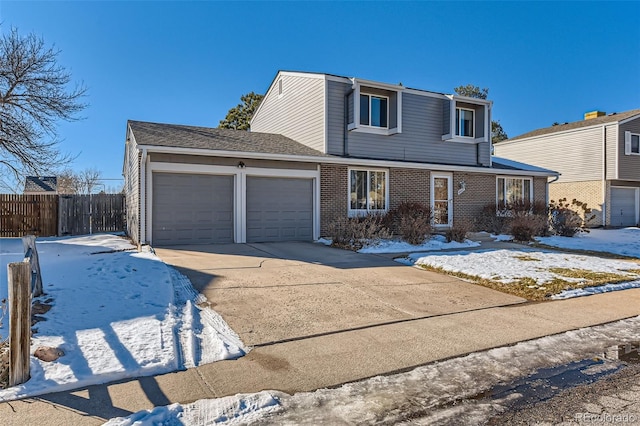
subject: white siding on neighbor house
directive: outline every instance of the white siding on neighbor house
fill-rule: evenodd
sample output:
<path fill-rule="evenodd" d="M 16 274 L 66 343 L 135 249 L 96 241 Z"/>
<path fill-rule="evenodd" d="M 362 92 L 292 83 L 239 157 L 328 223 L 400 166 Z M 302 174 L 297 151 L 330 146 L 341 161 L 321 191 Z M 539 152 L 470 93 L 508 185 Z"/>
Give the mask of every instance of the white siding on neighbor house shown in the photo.
<path fill-rule="evenodd" d="M 502 142 L 494 145 L 494 151 L 496 156 L 505 158 L 560 172 L 561 176 L 558 182 L 570 182 L 589 181 L 602 179 L 602 170 L 603 164 L 602 153 L 603 149 L 602 136 L 602 126 L 584 129 L 564 133 L 545 135 L 536 138 Z"/>
<path fill-rule="evenodd" d="M 259 110 L 251 122 L 251 131 L 280 134 L 319 151 L 325 152 L 325 122 L 324 118 L 325 80 L 316 76 L 309 76 L 287 75 L 286 73 L 281 75 L 283 94 L 278 94 L 279 83 L 277 78 L 263 100 Z"/>
<path fill-rule="evenodd" d="M 606 179 L 610 180 L 613 179 L 617 179 L 617 171 L 618 139 L 618 127 L 617 123 L 606 125 Z"/>
<path fill-rule="evenodd" d="M 402 133 L 391 135 L 382 135 L 360 132 L 354 130 L 347 133 L 347 155 L 354 157 L 463 165 L 478 165 L 478 148 L 487 152 L 479 154 L 481 159 L 489 160 L 489 143 L 482 143 L 479 148 L 474 144 L 447 142 L 442 141 L 443 127 L 443 101 L 436 97 L 419 95 L 405 92 L 402 96 Z M 348 84 L 328 80 L 328 154 L 345 155 L 344 111 L 345 105 L 344 98 L 352 87 Z"/>
<path fill-rule="evenodd" d="M 640 180 L 640 155 L 625 155 L 625 132 L 629 131 L 635 134 L 640 134 L 640 117 L 620 125 L 618 135 L 618 174 L 617 179 L 625 180 L 638 181 Z"/>
<path fill-rule="evenodd" d="M 125 155 L 124 159 L 125 163 L 123 168 L 124 178 L 124 186 L 126 205 L 127 234 L 136 244 L 140 243 L 140 197 L 139 199 L 140 189 L 139 187 L 140 179 L 139 173 L 140 169 L 140 159 L 141 155 L 133 136 L 128 130 L 127 132 L 127 140 L 125 144 Z"/>

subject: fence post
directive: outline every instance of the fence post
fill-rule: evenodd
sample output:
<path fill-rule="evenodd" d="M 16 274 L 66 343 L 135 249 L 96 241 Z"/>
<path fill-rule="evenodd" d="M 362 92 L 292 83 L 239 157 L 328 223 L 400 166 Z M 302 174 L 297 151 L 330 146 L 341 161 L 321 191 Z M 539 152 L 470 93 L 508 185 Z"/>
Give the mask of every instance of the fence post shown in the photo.
<path fill-rule="evenodd" d="M 31 269 L 28 263 L 18 262 L 8 264 L 8 293 L 10 314 L 9 319 L 9 386 L 14 386 L 26 382 L 30 376 L 30 350 L 31 328 Z"/>
<path fill-rule="evenodd" d="M 28 235 L 22 238 L 24 252 L 27 254 L 31 248 L 29 259 L 28 259 L 32 275 L 32 281 L 31 279 L 33 297 L 38 297 L 44 294 L 38 253 L 36 247 L 36 237 L 32 235 Z"/>

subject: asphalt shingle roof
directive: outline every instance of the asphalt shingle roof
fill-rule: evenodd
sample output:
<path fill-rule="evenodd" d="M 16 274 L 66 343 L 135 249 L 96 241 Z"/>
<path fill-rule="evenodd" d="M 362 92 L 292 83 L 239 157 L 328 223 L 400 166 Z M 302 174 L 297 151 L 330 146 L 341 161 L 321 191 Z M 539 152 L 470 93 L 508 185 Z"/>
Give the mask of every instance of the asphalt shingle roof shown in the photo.
<path fill-rule="evenodd" d="M 509 141 L 545 135 L 575 129 L 620 121 L 630 118 L 636 115 L 640 116 L 640 109 L 636 109 L 620 113 L 611 114 L 587 120 L 583 120 L 539 129 L 528 132 L 509 139 Z"/>
<path fill-rule="evenodd" d="M 128 122 L 138 145 L 142 145 L 216 150 L 288 155 L 325 157 L 325 154 L 279 134 L 260 133 L 241 130 L 224 129 L 168 124 L 134 121 Z"/>
<path fill-rule="evenodd" d="M 32 176 L 27 176 L 25 179 L 24 193 L 43 192 L 57 192 L 57 177 L 53 176 L 44 177 Z"/>

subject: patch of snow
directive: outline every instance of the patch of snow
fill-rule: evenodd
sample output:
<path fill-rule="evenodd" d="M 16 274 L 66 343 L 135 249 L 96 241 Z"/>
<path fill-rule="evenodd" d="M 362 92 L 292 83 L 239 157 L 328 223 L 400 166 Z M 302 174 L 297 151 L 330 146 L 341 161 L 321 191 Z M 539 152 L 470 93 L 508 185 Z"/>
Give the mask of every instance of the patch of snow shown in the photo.
<path fill-rule="evenodd" d="M 614 273 L 624 273 L 634 277 L 639 275 L 627 271 L 637 269 L 638 265 L 631 262 L 609 259 L 604 259 L 592 256 L 561 253 L 541 250 L 524 249 L 518 250 L 503 250 L 494 250 L 462 251 L 450 253 L 437 253 L 433 254 L 417 253 L 410 254 L 404 263 L 411 262 L 417 265 L 427 265 L 451 272 L 459 272 L 478 277 L 508 283 L 527 277 L 534 279 L 539 286 L 556 278 L 561 278 L 567 281 L 579 282 L 584 280 L 577 278 L 568 278 L 552 272 L 548 269 L 553 268 L 582 269 L 595 272 Z"/>
<path fill-rule="evenodd" d="M 555 295 L 551 296 L 552 299 L 565 299 L 609 292 L 635 288 L 640 288 L 640 280 L 633 281 L 614 284 L 608 284 L 601 286 L 588 287 L 579 289 L 567 290 Z"/>
<path fill-rule="evenodd" d="M 494 238 L 495 241 L 513 241 L 513 238 L 515 238 L 511 235 L 501 234 L 497 235 L 491 234 L 490 237 Z"/>
<path fill-rule="evenodd" d="M 573 237 L 562 237 L 558 236 L 546 237 L 536 237 L 537 241 L 543 244 L 555 247 L 562 248 L 606 252 L 631 257 L 640 258 L 640 228 L 634 227 L 620 229 L 591 229 L 589 233 L 580 233 Z"/>
<path fill-rule="evenodd" d="M 31 356 L 31 379 L 24 384 L 0 391 L 0 401 L 64 390 L 133 377 L 161 374 L 205 363 L 242 356 L 246 351 L 239 338 L 217 314 L 204 305 L 186 277 L 169 267 L 148 250 L 140 253 L 124 238 L 106 233 L 89 236 L 37 239 L 45 295 L 40 300 L 52 299 L 52 307 L 34 327 L 37 331 L 32 338 L 31 354 L 39 345 L 61 348 L 66 354 L 54 362 L 43 362 Z M 6 283 L 6 264 L 23 258 L 21 239 L 0 239 L 0 282 Z M 0 338 L 7 338 L 8 320 L 0 329 Z M 0 285 L 0 299 L 6 297 L 7 285 Z"/>
<path fill-rule="evenodd" d="M 331 245 L 333 241 L 332 239 L 320 238 L 317 240 L 316 241 L 317 243 L 329 246 Z"/>
<path fill-rule="evenodd" d="M 331 389 L 320 389 L 314 392 L 303 392 L 293 395 L 270 391 L 264 391 L 253 395 L 261 403 L 251 406 L 251 395 L 238 395 L 220 399 L 202 400 L 190 405 L 174 405 L 137 413 L 125 418 L 114 419 L 108 425 L 149 425 L 153 423 L 199 425 L 220 423 L 261 425 L 274 424 L 481 424 L 489 417 L 502 409 L 500 404 L 521 396 L 516 393 L 490 403 L 461 401 L 487 391 L 496 385 L 531 375 L 537 370 L 595 357 L 606 359 L 606 348 L 615 347 L 624 342 L 640 341 L 640 316 L 600 326 L 580 329 L 469 355 L 423 366 L 408 372 L 387 376 L 379 376 Z M 219 416 L 219 406 L 244 407 L 244 411 L 232 408 L 229 415 Z M 207 407 L 208 416 L 187 416 L 186 412 L 197 412 L 198 407 Z M 164 417 L 153 419 L 145 417 L 154 412 L 164 413 Z"/>
<path fill-rule="evenodd" d="M 435 251 L 449 249 L 457 249 L 481 246 L 479 242 L 472 241 L 467 239 L 462 243 L 453 241 L 447 242 L 445 237 L 441 235 L 434 235 L 432 238 L 419 245 L 413 245 L 403 241 L 391 240 L 382 240 L 370 246 L 357 250 L 361 253 L 400 253 L 422 251 Z"/>
<path fill-rule="evenodd" d="M 250 424 L 269 413 L 274 413 L 281 409 L 279 398 L 287 395 L 280 392 L 272 391 L 263 391 L 255 394 L 240 394 L 230 397 L 226 397 L 217 399 L 201 400 L 185 405 L 177 404 L 161 407 L 157 407 L 152 410 L 145 410 L 126 417 L 115 418 L 108 421 L 104 426 L 137 426 L 167 424 L 206 425 L 237 422 L 244 424 Z"/>

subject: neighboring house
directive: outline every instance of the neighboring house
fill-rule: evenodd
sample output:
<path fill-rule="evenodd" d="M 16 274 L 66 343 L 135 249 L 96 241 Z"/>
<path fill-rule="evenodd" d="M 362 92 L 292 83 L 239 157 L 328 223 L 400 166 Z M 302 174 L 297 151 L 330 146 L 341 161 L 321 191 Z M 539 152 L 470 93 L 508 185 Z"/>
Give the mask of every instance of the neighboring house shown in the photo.
<path fill-rule="evenodd" d="M 25 179 L 24 194 L 30 194 L 34 195 L 39 194 L 57 194 L 57 177 L 53 176 L 40 177 L 36 176 L 27 176 Z"/>
<path fill-rule="evenodd" d="M 496 144 L 495 155 L 520 161 L 526 161 L 537 166 L 552 169 L 561 173 L 559 180 L 550 184 L 550 198 L 554 200 L 565 198 L 570 202 L 574 199 L 584 202 L 595 211 L 596 219 L 593 225 L 618 226 L 636 226 L 640 221 L 640 109 L 620 113 L 608 114 L 596 111 L 585 114 L 584 120 L 536 130 Z"/>
<path fill-rule="evenodd" d="M 558 175 L 553 171 L 491 157 L 491 101 L 407 88 L 403 86 L 317 73 L 278 72 L 251 122 L 251 132 L 132 121 L 128 121 L 123 172 L 127 199 L 129 235 L 137 242 L 157 245 L 234 242 L 256 242 L 316 239 L 327 234 L 329 224 L 336 218 L 388 211 L 404 201 L 419 202 L 433 207 L 435 228 L 447 228 L 464 219 L 472 220 L 485 205 L 499 201 L 547 201 L 547 179 Z"/>

